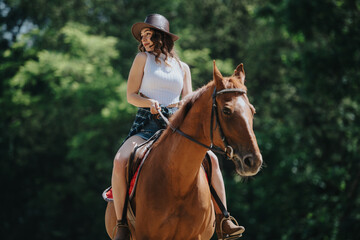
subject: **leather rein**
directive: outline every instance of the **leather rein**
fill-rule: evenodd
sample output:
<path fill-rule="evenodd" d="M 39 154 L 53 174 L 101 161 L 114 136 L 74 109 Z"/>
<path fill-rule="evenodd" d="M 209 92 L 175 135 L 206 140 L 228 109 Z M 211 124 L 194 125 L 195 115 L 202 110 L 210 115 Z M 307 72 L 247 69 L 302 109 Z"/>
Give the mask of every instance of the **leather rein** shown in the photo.
<path fill-rule="evenodd" d="M 235 93 L 237 92 L 241 94 L 246 94 L 246 91 L 242 89 L 236 89 L 238 88 L 230 89 L 225 89 L 218 91 L 216 91 L 216 86 L 212 95 L 212 106 L 211 117 L 210 132 L 210 136 L 211 144 L 209 145 L 204 144 L 183 132 L 177 128 L 173 127 L 166 117 L 159 110 L 159 114 L 166 123 L 173 131 L 203 147 L 218 153 L 226 156 L 227 159 L 232 160 L 234 156 L 234 152 L 233 149 L 228 143 L 221 127 L 221 125 L 219 119 L 217 108 L 216 97 L 222 94 L 231 93 Z M 215 129 L 218 124 L 221 138 L 224 144 L 225 148 L 223 150 L 221 147 L 214 145 L 213 140 L 213 132 L 214 118 L 214 114 L 215 116 L 215 124 L 216 122 Z"/>

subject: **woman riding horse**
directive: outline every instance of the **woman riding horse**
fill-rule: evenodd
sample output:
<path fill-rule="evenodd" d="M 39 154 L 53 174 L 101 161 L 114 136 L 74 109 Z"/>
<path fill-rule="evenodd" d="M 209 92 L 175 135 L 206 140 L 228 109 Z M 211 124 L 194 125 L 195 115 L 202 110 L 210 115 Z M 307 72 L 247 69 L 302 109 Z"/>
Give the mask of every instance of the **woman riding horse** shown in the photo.
<path fill-rule="evenodd" d="M 127 100 L 131 104 L 139 108 L 133 125 L 128 136 L 122 144 L 115 157 L 113 166 L 112 183 L 112 190 L 116 217 L 118 222 L 116 234 L 113 239 L 120 240 L 129 239 L 129 230 L 125 219 L 122 219 L 124 203 L 126 194 L 125 168 L 130 155 L 134 148 L 148 139 L 158 130 L 166 127 L 163 121 L 154 118 L 153 115 L 158 114 L 161 110 L 168 118 L 176 111 L 180 105 L 180 96 L 184 97 L 192 92 L 190 68 L 184 62 L 180 61 L 174 50 L 174 43 L 179 37 L 169 32 L 169 22 L 164 16 L 157 14 L 152 14 L 147 16 L 144 22 L 134 24 L 132 28 L 132 35 L 140 42 L 139 47 L 140 53 L 137 54 L 130 70 L 127 87 Z M 217 158 L 215 154 L 209 151 L 212 164 L 213 173 L 211 177 L 213 186 L 218 193 L 222 202 L 226 207 L 226 199 L 223 179 L 219 167 Z M 229 219 L 224 219 L 222 228 L 223 236 L 218 236 L 221 238 L 226 235 L 240 235 L 245 229 L 241 226 L 237 226 Z M 221 212 L 216 203 L 214 204 L 218 222 L 219 224 L 223 217 Z"/>

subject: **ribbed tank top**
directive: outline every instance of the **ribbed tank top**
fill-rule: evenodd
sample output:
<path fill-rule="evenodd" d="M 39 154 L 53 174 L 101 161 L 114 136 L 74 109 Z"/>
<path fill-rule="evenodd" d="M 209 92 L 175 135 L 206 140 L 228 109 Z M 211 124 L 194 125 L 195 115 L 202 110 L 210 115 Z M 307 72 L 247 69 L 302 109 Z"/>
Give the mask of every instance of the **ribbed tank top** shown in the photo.
<path fill-rule="evenodd" d="M 159 56 L 160 63 L 156 63 L 154 55 L 147 52 L 144 52 L 147 54 L 147 58 L 144 69 L 144 73 L 139 92 L 150 98 L 158 101 L 160 105 L 167 106 L 174 103 L 178 102 L 181 92 L 183 88 L 183 83 L 184 73 L 178 62 L 175 58 L 168 57 L 167 61 L 166 59 L 167 65 L 164 61 L 165 57 L 164 53 Z"/>

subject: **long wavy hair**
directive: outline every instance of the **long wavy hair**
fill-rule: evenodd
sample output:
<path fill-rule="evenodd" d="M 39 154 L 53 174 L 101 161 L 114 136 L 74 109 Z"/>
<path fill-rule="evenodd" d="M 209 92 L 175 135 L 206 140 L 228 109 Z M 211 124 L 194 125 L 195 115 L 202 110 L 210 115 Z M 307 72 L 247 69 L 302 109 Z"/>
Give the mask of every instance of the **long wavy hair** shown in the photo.
<path fill-rule="evenodd" d="M 180 60 L 174 49 L 174 42 L 171 37 L 171 36 L 163 32 L 156 29 L 151 28 L 154 32 L 151 38 L 151 42 L 152 41 L 154 45 L 154 49 L 152 53 L 153 54 L 155 55 L 155 62 L 160 63 L 159 57 L 162 52 L 165 56 L 165 60 L 164 58 L 165 64 L 168 57 L 176 58 L 181 67 Z M 139 51 L 144 52 L 146 51 L 140 40 L 139 46 L 138 47 Z"/>

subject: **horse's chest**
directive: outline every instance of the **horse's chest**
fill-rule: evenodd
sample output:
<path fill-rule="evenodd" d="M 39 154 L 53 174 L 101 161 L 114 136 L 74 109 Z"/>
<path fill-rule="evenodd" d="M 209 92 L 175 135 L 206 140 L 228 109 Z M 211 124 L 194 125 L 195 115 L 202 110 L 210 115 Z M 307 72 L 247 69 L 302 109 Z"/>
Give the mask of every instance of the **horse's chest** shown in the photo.
<path fill-rule="evenodd" d="M 179 216 L 191 214 L 194 210 L 195 207 L 198 212 L 205 211 L 211 206 L 211 197 L 209 187 L 205 175 L 200 176 L 198 180 L 192 186 L 185 188 L 175 179 L 168 176 L 159 174 L 146 181 L 139 182 L 139 187 L 137 193 L 137 199 L 143 199 L 139 201 L 146 201 L 146 206 L 152 209 L 158 214 L 162 214 L 166 208 L 167 209 L 166 213 L 171 212 L 175 216 Z"/>
<path fill-rule="evenodd" d="M 204 185 L 202 188 L 194 187 L 186 194 L 182 196 L 179 196 L 179 192 L 175 189 L 166 184 L 166 177 L 154 187 L 153 183 L 149 184 L 153 187 L 149 186 L 137 189 L 139 194 L 136 201 L 137 208 L 136 218 L 137 226 L 141 226 L 142 231 L 150 233 L 155 232 L 167 235 L 164 239 L 186 239 L 191 235 L 195 236 L 199 234 L 199 229 L 203 229 L 207 227 L 211 227 L 213 223 L 211 219 L 213 210 L 209 190 Z M 187 236 L 180 237 L 182 233 L 186 233 Z M 173 233 L 177 237 L 169 236 Z"/>

